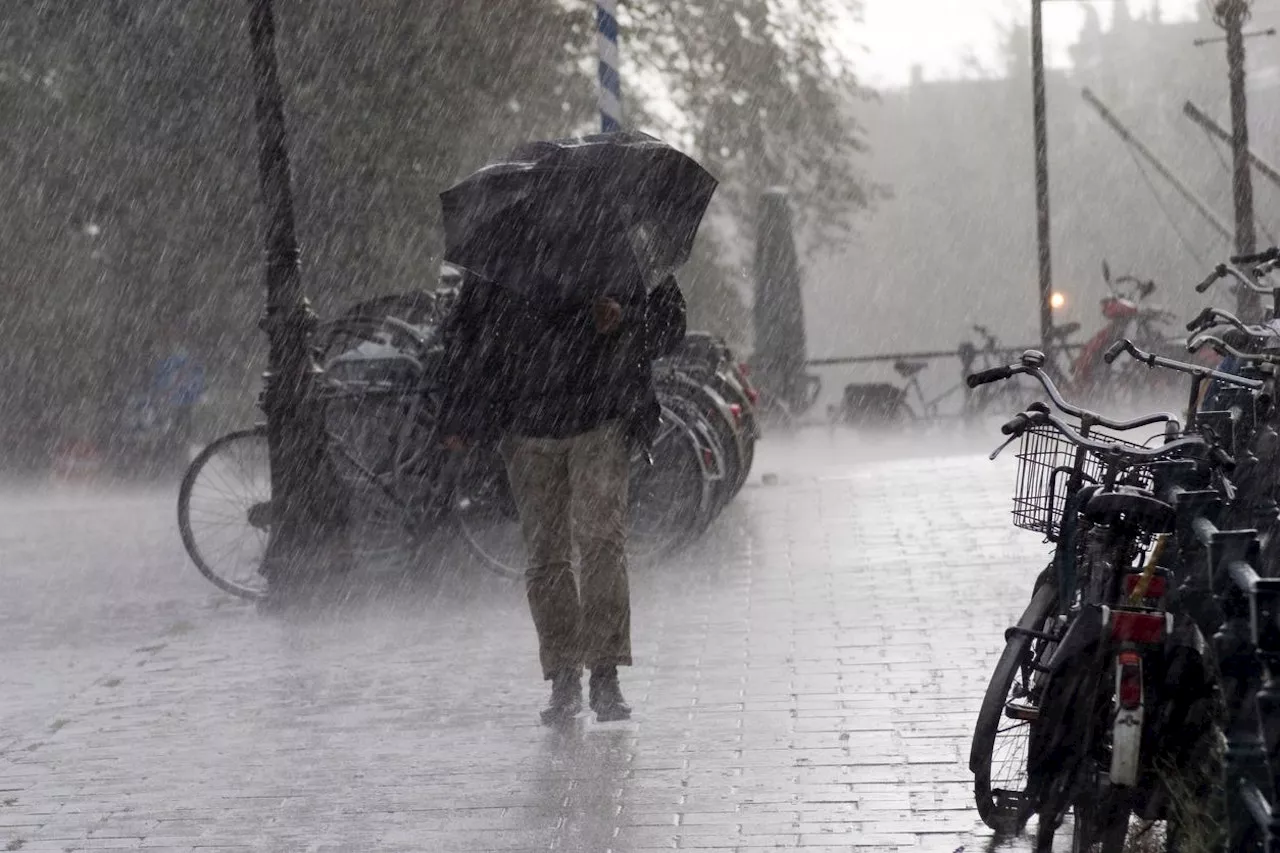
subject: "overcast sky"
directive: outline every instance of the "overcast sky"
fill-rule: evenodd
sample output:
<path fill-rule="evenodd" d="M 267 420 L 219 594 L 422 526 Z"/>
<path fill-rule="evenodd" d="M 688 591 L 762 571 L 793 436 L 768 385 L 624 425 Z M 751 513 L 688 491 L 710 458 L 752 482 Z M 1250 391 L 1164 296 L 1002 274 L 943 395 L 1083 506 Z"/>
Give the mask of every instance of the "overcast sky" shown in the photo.
<path fill-rule="evenodd" d="M 859 25 L 850 25 L 849 40 L 867 50 L 858 52 L 858 70 L 864 83 L 874 86 L 897 86 L 908 81 L 912 64 L 922 64 L 926 78 L 973 75 L 965 70 L 967 57 L 975 57 L 980 65 L 993 71 L 997 66 L 996 49 L 1002 28 L 1014 20 L 1029 21 L 1030 0 L 864 0 L 864 21 Z M 1057 0 L 1044 3 L 1046 42 L 1050 62 L 1062 62 L 1083 21 L 1085 3 L 1078 0 Z M 1193 18 L 1198 0 L 1160 0 L 1166 20 Z M 1099 11 L 1104 27 L 1109 25 L 1116 3 L 1112 0 L 1090 1 Z M 1135 16 L 1152 8 L 1156 0 L 1129 0 L 1129 8 Z M 1265 0 L 1260 6 L 1269 6 L 1275 0 Z"/>

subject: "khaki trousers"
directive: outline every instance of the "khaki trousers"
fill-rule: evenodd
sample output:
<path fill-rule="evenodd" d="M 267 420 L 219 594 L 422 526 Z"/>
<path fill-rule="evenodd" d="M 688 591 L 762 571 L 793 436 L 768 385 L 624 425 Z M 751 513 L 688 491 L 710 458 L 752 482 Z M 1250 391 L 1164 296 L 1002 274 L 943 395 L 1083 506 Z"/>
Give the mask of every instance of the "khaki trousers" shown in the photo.
<path fill-rule="evenodd" d="M 630 459 L 622 423 L 614 420 L 593 431 L 565 439 L 508 436 L 501 448 L 518 510 L 530 566 L 526 571 L 527 594 L 540 645 L 540 661 L 545 679 L 550 679 L 561 669 L 631 664 L 629 590 L 625 557 Z M 580 555 L 580 584 L 575 581 L 572 565 L 575 542 Z"/>

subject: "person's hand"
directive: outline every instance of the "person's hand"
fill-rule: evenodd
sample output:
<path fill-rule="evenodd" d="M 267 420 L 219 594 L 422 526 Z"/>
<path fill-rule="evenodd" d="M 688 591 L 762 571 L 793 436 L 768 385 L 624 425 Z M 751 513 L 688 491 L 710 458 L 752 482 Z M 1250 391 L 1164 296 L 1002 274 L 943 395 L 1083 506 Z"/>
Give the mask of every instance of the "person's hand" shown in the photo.
<path fill-rule="evenodd" d="M 599 334 L 609 334 L 617 330 L 621 323 L 622 317 L 622 309 L 619 303 L 611 298 L 602 296 L 597 298 L 592 307 L 592 314 L 595 327 Z"/>
<path fill-rule="evenodd" d="M 456 435 L 449 435 L 444 438 L 443 443 L 445 448 L 454 453 L 462 453 L 467 451 L 467 442 L 463 437 Z"/>

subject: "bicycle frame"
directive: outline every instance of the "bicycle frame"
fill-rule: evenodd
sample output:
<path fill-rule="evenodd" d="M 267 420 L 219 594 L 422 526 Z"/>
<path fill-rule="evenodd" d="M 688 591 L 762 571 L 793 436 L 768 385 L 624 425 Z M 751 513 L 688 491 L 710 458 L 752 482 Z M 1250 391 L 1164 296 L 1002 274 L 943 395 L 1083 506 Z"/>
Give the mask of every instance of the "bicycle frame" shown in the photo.
<path fill-rule="evenodd" d="M 940 394 L 932 398 L 926 398 L 918 374 L 908 379 L 903 389 L 905 396 L 909 396 L 913 389 L 915 393 L 915 398 L 920 408 L 919 417 L 927 419 L 937 418 L 940 404 L 965 386 L 961 382 L 949 388 Z"/>

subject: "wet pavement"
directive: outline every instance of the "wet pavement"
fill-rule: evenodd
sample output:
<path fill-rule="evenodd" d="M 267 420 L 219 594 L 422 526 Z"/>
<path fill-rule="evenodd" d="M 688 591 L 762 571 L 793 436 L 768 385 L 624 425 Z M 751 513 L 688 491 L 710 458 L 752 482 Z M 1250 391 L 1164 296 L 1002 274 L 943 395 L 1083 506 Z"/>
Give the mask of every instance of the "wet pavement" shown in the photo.
<path fill-rule="evenodd" d="M 547 687 L 539 678 L 534 636 L 520 587 L 476 570 L 383 576 L 364 594 L 321 609 L 264 614 L 215 590 L 186 562 L 176 530 L 172 493 L 12 490 L 0 496 L 0 578 L 0 850 L 377 851 L 907 850 L 946 853 L 987 849 L 990 842 L 972 807 L 967 750 L 972 723 L 1006 626 L 1022 608 L 1047 547 L 1008 524 L 1012 461 L 987 462 L 993 430 L 971 445 L 948 433 L 924 439 L 948 455 L 924 457 L 914 444 L 815 432 L 762 444 L 752 481 L 701 544 L 668 565 L 633 573 L 635 659 L 622 684 L 637 713 L 630 723 L 597 724 L 587 715 L 561 731 L 537 724 Z"/>

